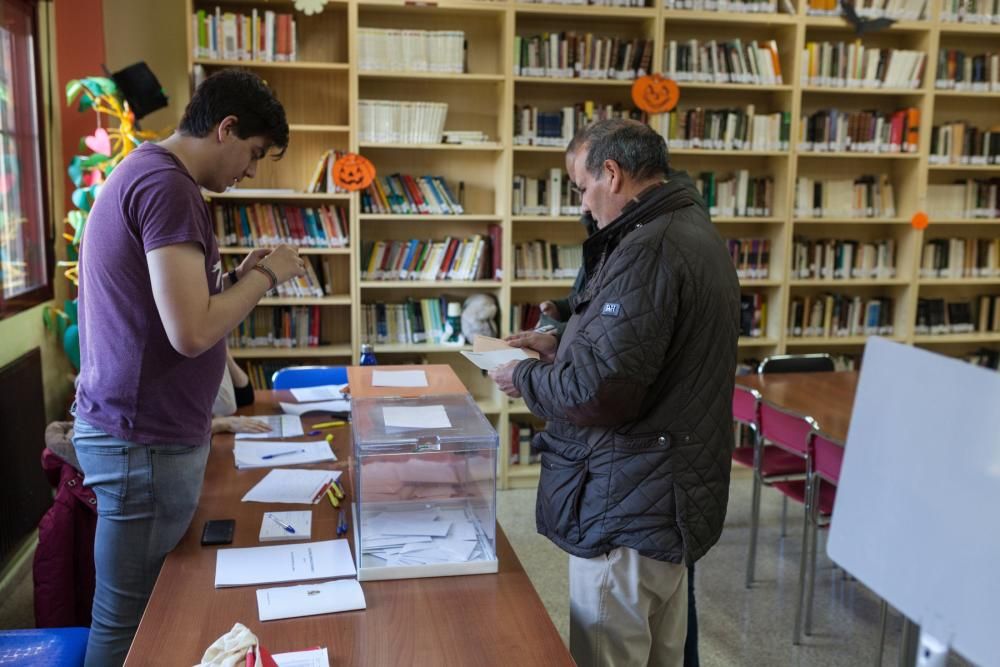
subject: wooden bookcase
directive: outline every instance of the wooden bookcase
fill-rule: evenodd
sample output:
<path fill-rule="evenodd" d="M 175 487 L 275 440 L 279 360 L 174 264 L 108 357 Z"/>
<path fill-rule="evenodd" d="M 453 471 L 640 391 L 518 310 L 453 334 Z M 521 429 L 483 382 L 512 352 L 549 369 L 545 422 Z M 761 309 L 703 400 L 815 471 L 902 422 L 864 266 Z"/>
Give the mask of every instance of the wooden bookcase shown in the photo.
<path fill-rule="evenodd" d="M 681 83 L 681 107 L 742 107 L 751 103 L 763 112 L 790 111 L 792 144 L 784 151 L 671 150 L 672 165 L 690 172 L 743 170 L 774 177 L 774 214 L 766 218 L 715 218 L 724 238 L 763 237 L 771 242 L 770 272 L 767 280 L 745 280 L 743 288 L 763 294 L 769 314 L 763 337 L 740 339 L 740 358 L 820 350 L 859 355 L 866 338 L 794 338 L 786 335 L 790 299 L 829 291 L 894 298 L 894 339 L 955 356 L 981 347 L 1000 348 L 1000 333 L 936 336 L 914 335 L 917 299 L 1000 294 L 1000 278 L 953 280 L 919 278 L 923 240 L 940 236 L 989 237 L 1000 235 L 1000 219 L 935 220 L 925 232 L 910 226 L 911 215 L 926 208 L 928 185 L 969 177 L 1000 177 L 1000 166 L 940 166 L 928 164 L 931 128 L 944 121 L 966 119 L 985 129 L 1000 121 L 996 106 L 1000 93 L 960 93 L 935 90 L 938 48 L 964 48 L 968 54 L 1000 50 L 1000 27 L 939 22 L 940 0 L 931 0 L 926 21 L 899 21 L 888 30 L 861 38 L 864 45 L 916 49 L 929 54 L 919 90 L 834 90 L 803 85 L 799 76 L 804 45 L 809 40 L 854 40 L 854 32 L 839 18 L 807 16 L 805 0 L 793 0 L 797 14 L 744 14 L 666 9 L 660 6 L 633 8 L 529 4 L 507 1 L 446 0 L 418 5 L 376 0 L 332 0 L 318 16 L 297 13 L 299 61 L 291 63 L 219 62 L 189 58 L 189 70 L 199 63 L 207 70 L 232 64 L 254 69 L 273 85 L 287 110 L 292 133 L 288 154 L 281 162 L 262 164 L 253 187 L 302 189 L 323 149 L 338 148 L 362 153 L 383 173 L 440 174 L 450 182 L 465 181 L 465 216 L 361 215 L 358 195 L 281 195 L 280 199 L 303 204 L 332 204 L 349 207 L 350 248 L 319 251 L 335 277 L 335 294 L 316 301 L 323 307 L 323 346 L 293 350 L 238 350 L 238 357 L 347 363 L 358 357 L 361 337 L 360 304 L 442 294 L 459 299 L 482 291 L 498 298 L 502 334 L 510 333 L 510 306 L 565 296 L 572 280 L 520 280 L 513 277 L 512 254 L 514 243 L 540 238 L 563 243 L 581 243 L 585 233 L 573 216 L 511 216 L 511 179 L 517 173 L 540 177 L 563 164 L 563 150 L 513 145 L 513 108 L 527 103 L 553 109 L 585 99 L 630 104 L 630 82 L 538 79 L 513 75 L 514 36 L 571 30 L 654 39 L 653 72 L 662 71 L 666 40 L 710 39 L 777 40 L 784 83 L 779 85 Z M 503 226 L 503 280 L 463 282 L 360 281 L 361 241 L 484 234 L 491 223 Z M 797 146 L 801 116 L 823 108 L 890 111 L 912 106 L 920 110 L 919 152 L 900 155 L 801 153 Z M 357 27 L 463 30 L 468 43 L 467 74 L 365 73 L 357 69 Z M 358 99 L 444 101 L 449 105 L 446 129 L 486 131 L 493 142 L 475 146 L 358 144 L 356 128 Z M 376 345 L 380 363 L 451 363 L 499 431 L 502 444 L 499 484 L 505 488 L 536 484 L 538 464 L 508 465 L 511 420 L 534 422 L 521 401 L 509 401 L 452 347 L 439 345 Z M 896 278 L 880 280 L 791 280 L 791 247 L 794 237 L 896 240 Z M 895 189 L 896 216 L 889 219 L 797 219 L 793 211 L 797 176 L 829 178 L 888 173 Z M 195 9 L 295 11 L 288 0 L 187 2 L 188 18 Z"/>

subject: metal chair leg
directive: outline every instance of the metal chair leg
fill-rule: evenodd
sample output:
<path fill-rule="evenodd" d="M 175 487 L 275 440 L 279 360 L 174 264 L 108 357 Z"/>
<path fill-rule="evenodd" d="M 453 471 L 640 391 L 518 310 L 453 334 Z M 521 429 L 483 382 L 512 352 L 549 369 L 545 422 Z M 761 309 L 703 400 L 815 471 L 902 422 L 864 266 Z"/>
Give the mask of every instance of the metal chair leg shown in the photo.
<path fill-rule="evenodd" d="M 783 538 L 787 536 L 787 519 L 788 497 L 783 495 L 782 509 L 781 530 L 780 536 Z"/>
<path fill-rule="evenodd" d="M 800 558 L 799 579 L 796 602 L 796 608 L 793 643 L 799 646 L 802 636 L 802 617 L 806 580 L 806 571 L 808 556 L 810 525 L 810 503 L 809 483 L 807 480 L 807 487 L 805 496 L 806 500 L 803 517 L 803 533 L 802 546 Z"/>
<path fill-rule="evenodd" d="M 881 667 L 883 658 L 886 635 L 888 610 L 888 603 L 882 598 L 880 605 L 879 635 L 875 663 L 875 667 Z"/>
<path fill-rule="evenodd" d="M 760 504 L 761 482 L 759 477 L 755 471 L 753 479 L 752 504 L 751 507 L 751 530 L 745 584 L 746 588 L 751 588 L 754 579 L 755 561 L 757 545 Z"/>
<path fill-rule="evenodd" d="M 805 625 L 804 630 L 806 635 L 811 635 L 812 629 L 812 615 L 815 586 L 816 571 L 818 528 L 818 516 L 819 488 L 823 481 L 817 478 L 812 485 L 810 492 L 811 521 L 812 523 L 809 574 L 809 584 L 807 590 L 807 594 L 805 614 Z"/>

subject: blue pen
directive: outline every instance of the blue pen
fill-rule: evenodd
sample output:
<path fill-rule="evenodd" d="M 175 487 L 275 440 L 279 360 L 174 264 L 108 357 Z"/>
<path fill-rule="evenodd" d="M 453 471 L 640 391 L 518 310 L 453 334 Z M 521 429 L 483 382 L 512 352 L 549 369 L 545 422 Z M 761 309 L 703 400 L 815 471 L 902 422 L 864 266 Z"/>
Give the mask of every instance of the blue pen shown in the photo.
<path fill-rule="evenodd" d="M 346 515 L 342 509 L 339 513 L 339 517 L 337 529 L 336 533 L 338 537 L 345 534 L 349 531 L 348 530 Z"/>
<path fill-rule="evenodd" d="M 287 532 L 293 534 L 296 532 L 292 526 L 278 519 L 272 514 L 267 514 L 268 517 L 280 526 Z"/>
<path fill-rule="evenodd" d="M 271 459 L 277 457 L 294 454 L 300 453 L 304 453 L 306 451 L 303 449 L 296 450 L 283 452 L 264 455 L 261 458 L 265 460 Z"/>
<path fill-rule="evenodd" d="M 320 435 L 323 432 L 319 430 L 314 430 L 312 431 L 311 431 L 307 434 L 310 436 Z"/>

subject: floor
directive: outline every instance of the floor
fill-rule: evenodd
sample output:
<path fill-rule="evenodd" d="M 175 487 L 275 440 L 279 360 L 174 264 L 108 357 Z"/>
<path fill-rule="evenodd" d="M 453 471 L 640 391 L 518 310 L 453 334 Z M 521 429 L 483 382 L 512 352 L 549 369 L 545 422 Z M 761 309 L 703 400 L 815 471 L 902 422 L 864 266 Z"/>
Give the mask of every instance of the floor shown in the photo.
<path fill-rule="evenodd" d="M 826 558 L 821 535 L 813 629 L 813 634 L 799 647 L 792 643 L 801 540 L 800 506 L 789 505 L 788 537 L 780 539 L 781 501 L 778 493 L 765 489 L 762 497 L 756 584 L 750 591 L 744 585 L 749 528 L 751 476 L 745 469 L 734 470 L 726 527 L 719 542 L 696 566 L 696 582 L 700 654 L 702 667 L 771 666 L 814 667 L 836 666 L 851 667 L 875 664 L 878 629 L 879 600 L 859 582 L 845 579 Z M 528 573 L 565 642 L 568 637 L 568 592 L 566 555 L 534 531 L 535 490 L 514 490 L 498 492 L 498 519 Z M 891 613 L 882 665 L 895 665 L 902 623 L 898 614 Z M 965 661 L 953 656 L 948 665 L 967 665 Z"/>

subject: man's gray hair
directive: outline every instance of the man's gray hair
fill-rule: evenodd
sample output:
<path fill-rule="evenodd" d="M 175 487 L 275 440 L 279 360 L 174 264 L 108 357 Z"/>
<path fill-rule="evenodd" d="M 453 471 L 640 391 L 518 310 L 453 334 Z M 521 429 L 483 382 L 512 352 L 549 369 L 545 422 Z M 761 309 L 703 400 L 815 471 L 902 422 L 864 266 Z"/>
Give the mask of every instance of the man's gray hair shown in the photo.
<path fill-rule="evenodd" d="M 567 148 L 567 155 L 583 150 L 588 150 L 585 167 L 595 178 L 600 179 L 604 160 L 614 160 L 628 176 L 639 181 L 666 176 L 668 172 L 668 149 L 663 138 L 646 124 L 631 119 L 607 119 L 586 126 L 576 134 Z"/>

